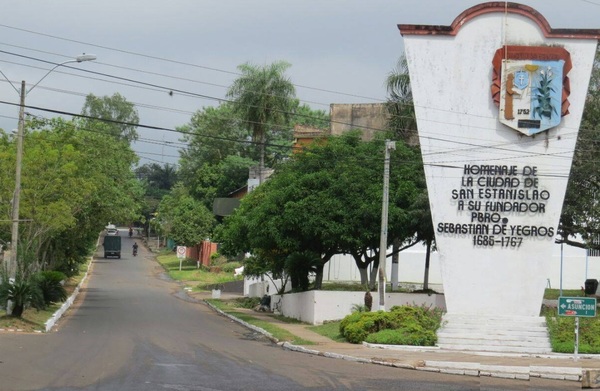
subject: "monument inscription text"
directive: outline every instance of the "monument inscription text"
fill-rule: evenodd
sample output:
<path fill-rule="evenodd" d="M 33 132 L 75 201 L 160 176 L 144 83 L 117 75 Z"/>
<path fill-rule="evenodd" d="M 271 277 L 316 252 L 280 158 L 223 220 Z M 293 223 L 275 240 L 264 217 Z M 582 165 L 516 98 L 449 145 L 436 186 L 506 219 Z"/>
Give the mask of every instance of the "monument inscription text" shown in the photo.
<path fill-rule="evenodd" d="M 554 227 L 543 225 L 511 223 L 511 218 L 517 216 L 528 216 L 534 221 L 546 212 L 547 203 L 551 196 L 548 190 L 540 188 L 540 180 L 537 166 L 497 165 L 474 165 L 464 164 L 460 187 L 451 190 L 451 199 L 456 205 L 458 215 L 467 220 L 462 222 L 439 222 L 436 228 L 438 234 L 453 235 L 459 237 L 472 236 L 473 246 L 492 248 L 496 247 L 509 248 L 517 248 L 521 246 L 525 237 L 544 238 L 554 238 L 555 231 Z"/>

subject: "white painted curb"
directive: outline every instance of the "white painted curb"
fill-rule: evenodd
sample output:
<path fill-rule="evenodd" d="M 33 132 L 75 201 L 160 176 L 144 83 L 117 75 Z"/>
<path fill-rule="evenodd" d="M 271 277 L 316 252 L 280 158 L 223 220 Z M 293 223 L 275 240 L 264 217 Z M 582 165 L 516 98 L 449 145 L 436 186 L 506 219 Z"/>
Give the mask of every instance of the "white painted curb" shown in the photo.
<path fill-rule="evenodd" d="M 53 328 L 56 323 L 62 316 L 70 307 L 73 303 L 78 294 L 83 283 L 86 281 L 91 264 L 93 261 L 93 256 L 89 263 L 87 269 L 82 279 L 75 289 L 71 295 L 63 304 L 52 316 L 52 317 L 45 322 L 45 332 L 49 332 Z"/>
<path fill-rule="evenodd" d="M 215 311 L 246 327 L 263 334 L 271 339 L 287 350 L 356 362 L 382 365 L 399 368 L 478 377 L 485 376 L 521 380 L 529 380 L 533 378 L 541 378 L 555 380 L 561 380 L 581 382 L 583 372 L 586 368 L 568 367 L 538 366 L 519 366 L 485 365 L 479 363 L 467 362 L 432 361 L 422 361 L 413 365 L 377 359 L 362 358 L 335 353 L 324 352 L 295 345 L 288 342 L 279 343 L 271 334 L 262 329 L 224 312 L 205 300 L 204 302 Z M 414 351 L 440 351 L 437 347 L 409 347 L 405 350 Z M 363 345 L 373 348 L 387 349 L 386 345 L 364 344 Z M 393 350 L 402 350 L 402 347 L 394 346 Z"/>
<path fill-rule="evenodd" d="M 431 361 L 425 361 L 425 367 L 421 367 L 416 369 L 427 371 L 480 377 L 484 376 L 523 380 L 529 380 L 532 378 L 542 378 L 556 380 L 576 381 L 581 382 L 584 368 L 570 367 L 536 366 L 515 366 L 493 365 L 485 365 L 477 363 L 459 362 Z"/>

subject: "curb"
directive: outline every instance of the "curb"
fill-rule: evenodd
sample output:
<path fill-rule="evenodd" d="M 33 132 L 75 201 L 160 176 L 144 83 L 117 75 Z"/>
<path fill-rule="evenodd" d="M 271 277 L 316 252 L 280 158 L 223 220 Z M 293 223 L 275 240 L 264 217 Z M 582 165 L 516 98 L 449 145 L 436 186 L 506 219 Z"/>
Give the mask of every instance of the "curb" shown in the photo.
<path fill-rule="evenodd" d="M 87 279 L 90 268 L 93 261 L 93 255 L 90 263 L 82 279 L 75 289 L 71 295 L 55 313 L 44 323 L 45 327 L 44 332 L 48 332 L 54 327 L 56 323 L 69 308 L 73 304 L 75 299 L 79 293 L 80 289 L 82 285 Z"/>
<path fill-rule="evenodd" d="M 203 302 L 215 311 L 224 316 L 254 331 L 264 335 L 274 343 L 279 344 L 279 340 L 265 330 L 261 328 L 248 323 L 232 315 L 226 313 L 204 299 Z"/>
<path fill-rule="evenodd" d="M 587 369 L 566 367 L 536 366 L 513 366 L 491 365 L 485 365 L 477 363 L 434 361 L 426 361 L 424 367 L 417 369 L 426 371 L 480 377 L 493 377 L 522 380 L 529 380 L 532 378 L 541 378 L 553 380 L 561 380 L 582 382 L 582 375 Z"/>
<path fill-rule="evenodd" d="M 493 377 L 520 380 L 529 380 L 536 378 L 581 382 L 584 374 L 592 370 L 584 368 L 541 366 L 518 366 L 484 365 L 479 363 L 461 362 L 433 361 L 429 360 L 416 362 L 412 365 L 391 360 L 371 359 L 321 351 L 307 348 L 286 342 L 280 342 L 269 333 L 263 329 L 248 323 L 219 309 L 204 299 L 205 304 L 220 314 L 252 330 L 264 335 L 284 349 L 292 351 L 354 362 L 380 365 L 398 368 L 478 377 Z M 371 348 L 403 350 L 399 346 L 389 347 L 382 345 L 362 344 Z M 405 350 L 414 351 L 424 351 L 441 350 L 438 348 L 423 348 L 409 347 Z"/>

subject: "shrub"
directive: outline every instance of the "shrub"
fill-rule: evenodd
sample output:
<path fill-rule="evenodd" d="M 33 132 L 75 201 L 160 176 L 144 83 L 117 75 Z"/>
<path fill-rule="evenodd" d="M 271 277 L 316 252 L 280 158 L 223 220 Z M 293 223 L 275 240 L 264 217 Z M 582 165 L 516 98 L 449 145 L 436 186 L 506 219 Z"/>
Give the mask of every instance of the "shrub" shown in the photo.
<path fill-rule="evenodd" d="M 213 253 L 210 257 L 210 266 L 220 266 L 226 263 L 227 262 L 227 258 L 223 256 L 222 256 L 218 253 Z"/>
<path fill-rule="evenodd" d="M 229 262 L 222 265 L 222 271 L 228 273 L 234 273 L 236 268 L 239 268 L 242 264 L 239 262 Z"/>
<path fill-rule="evenodd" d="M 550 337 L 553 352 L 566 353 L 573 353 L 575 336 L 574 332 L 575 328 L 575 319 L 572 317 L 567 317 L 557 316 L 557 309 L 548 309 L 545 314 L 547 327 Z M 579 340 L 579 352 L 587 354 L 596 354 L 600 353 L 600 320 L 597 318 L 592 318 L 580 317 Z"/>
<path fill-rule="evenodd" d="M 351 312 L 369 312 L 369 308 L 365 305 L 361 304 L 353 304 L 351 308 Z"/>
<path fill-rule="evenodd" d="M 387 328 L 394 328 L 393 319 L 387 312 L 381 311 L 375 312 L 356 312 L 344 318 L 340 324 L 340 332 L 350 343 L 362 343 L 369 334 L 374 333 Z"/>
<path fill-rule="evenodd" d="M 33 281 L 37 286 L 41 293 L 45 306 L 58 302 L 64 302 L 67 298 L 67 294 L 62 282 L 67 279 L 63 273 L 55 271 L 43 271 L 34 276 Z"/>
<path fill-rule="evenodd" d="M 360 343 L 365 340 L 372 343 L 401 344 L 424 346 L 434 345 L 437 341 L 436 331 L 441 325 L 443 312 L 438 309 L 432 309 L 422 306 L 418 307 L 412 306 L 393 306 L 388 313 L 382 311 L 372 312 L 356 312 L 345 317 L 340 323 L 340 334 L 351 343 Z"/>
<path fill-rule="evenodd" d="M 368 335 L 365 341 L 370 343 L 381 344 L 401 345 L 424 346 L 434 346 L 437 341 L 437 336 L 434 331 L 424 329 L 424 328 L 417 324 L 412 324 L 398 329 L 387 329 Z"/>
<path fill-rule="evenodd" d="M 442 322 L 443 312 L 441 309 L 433 307 L 428 307 L 423 305 L 421 306 L 394 306 L 389 310 L 400 320 L 413 318 L 423 327 L 435 331 L 440 328 Z"/>
<path fill-rule="evenodd" d="M 11 284 L 6 276 L 3 276 L 0 286 L 0 302 L 4 303 L 11 301 L 13 306 L 12 311 L 12 317 L 21 317 L 24 310 L 30 306 L 40 309 L 45 307 L 42 296 L 37 286 L 28 279 L 24 279 L 19 276 L 15 279 L 14 283 Z"/>

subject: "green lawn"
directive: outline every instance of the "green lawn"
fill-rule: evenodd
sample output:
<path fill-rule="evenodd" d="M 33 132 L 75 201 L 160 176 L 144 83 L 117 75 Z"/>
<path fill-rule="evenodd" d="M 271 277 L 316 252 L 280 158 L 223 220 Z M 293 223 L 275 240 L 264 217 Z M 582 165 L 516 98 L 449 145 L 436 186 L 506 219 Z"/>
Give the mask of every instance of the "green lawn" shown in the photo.
<path fill-rule="evenodd" d="M 45 331 L 45 322 L 61 307 L 63 303 L 56 303 L 43 310 L 38 310 L 31 308 L 26 308 L 21 318 L 17 318 L 10 316 L 6 316 L 4 310 L 0 315 L 0 329 L 20 330 L 24 332 L 41 332 Z M 89 265 L 89 262 L 79 266 L 79 274 L 68 279 L 64 286 L 69 297 L 81 281 L 82 280 Z"/>
<path fill-rule="evenodd" d="M 266 331 L 279 341 L 286 341 L 298 345 L 314 345 L 315 343 L 296 336 L 284 329 L 271 322 L 251 316 L 247 313 L 236 311 L 236 308 L 252 308 L 253 300 L 249 299 L 232 300 L 226 301 L 215 299 L 206 300 L 222 311 L 248 323 L 258 327 Z M 273 318 L 284 322 L 295 323 L 299 323 L 298 320 L 272 315 Z"/>
<path fill-rule="evenodd" d="M 328 322 L 321 325 L 313 326 L 308 327 L 308 329 L 313 331 L 330 339 L 336 342 L 340 342 L 344 343 L 348 341 L 340 334 L 339 328 L 341 321 L 334 321 L 332 322 Z"/>
<path fill-rule="evenodd" d="M 563 289 L 562 292 L 562 296 L 567 297 L 581 297 L 585 296 L 585 292 L 580 289 L 572 290 L 567 290 Z M 554 300 L 557 300 L 560 295 L 560 290 L 558 289 L 547 289 L 545 290 L 544 299 Z"/>
<path fill-rule="evenodd" d="M 187 285 L 191 286 L 196 290 L 210 290 L 216 284 L 221 284 L 243 278 L 241 277 L 234 277 L 232 272 L 212 272 L 201 266 L 198 268 L 195 260 L 191 259 L 183 259 L 180 271 L 180 261 L 172 251 L 164 252 L 157 256 L 157 260 L 165 269 L 172 279 L 183 282 Z"/>

